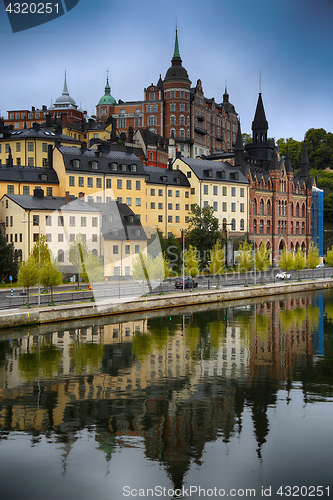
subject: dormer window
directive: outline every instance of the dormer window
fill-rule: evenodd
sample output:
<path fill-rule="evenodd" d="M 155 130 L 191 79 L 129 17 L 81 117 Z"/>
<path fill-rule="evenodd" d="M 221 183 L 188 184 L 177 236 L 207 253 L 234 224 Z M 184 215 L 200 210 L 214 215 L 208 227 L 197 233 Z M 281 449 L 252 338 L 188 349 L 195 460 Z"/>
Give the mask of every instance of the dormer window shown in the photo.
<path fill-rule="evenodd" d="M 91 162 L 91 167 L 93 170 L 97 170 L 98 168 L 98 162 L 94 161 Z"/>
<path fill-rule="evenodd" d="M 181 180 L 178 176 L 176 179 L 175 177 L 175 182 L 178 184 L 180 184 Z"/>
<path fill-rule="evenodd" d="M 114 162 L 112 162 L 111 165 L 111 170 L 113 171 L 117 171 L 118 167 L 118 164 Z"/>
<path fill-rule="evenodd" d="M 76 168 L 80 168 L 80 160 L 75 159 L 74 161 L 73 159 L 73 167 Z"/>
<path fill-rule="evenodd" d="M 121 167 L 122 172 L 126 172 L 127 170 L 127 164 L 122 164 Z"/>
<path fill-rule="evenodd" d="M 137 170 L 137 165 L 136 164 L 132 164 L 131 167 L 131 172 L 136 172 Z"/>
<path fill-rule="evenodd" d="M 133 223 L 134 221 L 134 216 L 130 215 L 132 216 L 128 216 L 128 222 Z"/>
<path fill-rule="evenodd" d="M 41 174 L 41 180 L 46 181 L 47 181 L 48 177 L 47 174 Z"/>
<path fill-rule="evenodd" d="M 163 176 L 162 179 L 163 182 L 167 182 L 167 176 Z"/>
<path fill-rule="evenodd" d="M 145 179 L 147 183 L 148 182 L 150 181 L 150 175 L 146 175 Z"/>

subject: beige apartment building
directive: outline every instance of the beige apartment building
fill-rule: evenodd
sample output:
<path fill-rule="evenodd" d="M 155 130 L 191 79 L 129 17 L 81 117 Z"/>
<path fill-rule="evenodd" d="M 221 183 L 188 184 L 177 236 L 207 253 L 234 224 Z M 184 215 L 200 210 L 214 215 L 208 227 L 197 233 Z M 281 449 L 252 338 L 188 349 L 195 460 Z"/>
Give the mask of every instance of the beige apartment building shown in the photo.
<path fill-rule="evenodd" d="M 191 184 L 189 204 L 197 204 L 202 208 L 209 206 L 213 206 L 215 218 L 218 218 L 220 229 L 226 223 L 229 238 L 244 238 L 248 230 L 248 214 L 249 192 L 249 184 L 247 180 L 239 169 L 226 162 L 180 157 L 175 160 L 173 164 L 173 169 L 183 172 Z"/>

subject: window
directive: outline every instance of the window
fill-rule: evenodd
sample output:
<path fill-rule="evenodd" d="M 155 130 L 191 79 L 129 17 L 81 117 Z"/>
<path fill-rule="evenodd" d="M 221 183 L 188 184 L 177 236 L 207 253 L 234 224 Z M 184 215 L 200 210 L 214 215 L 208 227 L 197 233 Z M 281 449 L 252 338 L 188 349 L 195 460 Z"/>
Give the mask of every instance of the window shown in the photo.
<path fill-rule="evenodd" d="M 47 233 L 46 236 L 46 240 L 47 242 L 51 242 L 52 240 L 52 235 L 49 233 Z"/>
<path fill-rule="evenodd" d="M 96 178 L 96 188 L 102 188 L 102 178 Z"/>
<path fill-rule="evenodd" d="M 28 166 L 33 167 L 34 165 L 34 158 L 32 157 L 28 157 Z"/>
<path fill-rule="evenodd" d="M 158 215 L 158 222 L 163 222 L 163 216 L 162 215 Z"/>
<path fill-rule="evenodd" d="M 269 220 L 267 220 L 267 234 L 270 234 L 271 230 L 270 231 L 271 227 L 271 221 Z"/>
<path fill-rule="evenodd" d="M 42 143 L 42 152 L 47 152 L 48 150 L 47 143 Z"/>
<path fill-rule="evenodd" d="M 218 209 L 218 202 L 213 202 L 213 207 L 214 211 L 217 211 Z"/>
<path fill-rule="evenodd" d="M 136 206 L 141 206 L 141 198 L 136 198 Z"/>
<path fill-rule="evenodd" d="M 112 162 L 111 165 L 111 170 L 113 171 L 117 171 L 118 167 L 118 164 L 114 162 Z"/>
<path fill-rule="evenodd" d="M 231 230 L 235 231 L 236 229 L 236 222 L 234 218 L 231 220 Z"/>
<path fill-rule="evenodd" d="M 113 245 L 113 254 L 119 254 L 119 245 Z"/>
<path fill-rule="evenodd" d="M 226 212 L 227 210 L 227 203 L 225 202 L 222 203 L 222 208 L 223 212 Z"/>
<path fill-rule="evenodd" d="M 75 216 L 70 216 L 70 224 L 68 224 L 72 227 L 75 227 Z"/>
<path fill-rule="evenodd" d="M 136 190 L 141 190 L 141 181 L 136 181 Z"/>
<path fill-rule="evenodd" d="M 213 186 L 213 195 L 218 195 L 218 186 Z"/>
<path fill-rule="evenodd" d="M 73 176 L 69 176 L 69 186 L 73 187 L 74 185 L 75 187 L 75 177 Z"/>
<path fill-rule="evenodd" d="M 204 195 L 208 195 L 208 185 L 204 185 Z"/>
<path fill-rule="evenodd" d="M 87 187 L 91 187 L 92 189 L 93 185 L 93 179 L 92 177 L 88 177 L 87 180 Z"/>
<path fill-rule="evenodd" d="M 34 242 L 38 242 L 39 240 L 39 233 L 34 233 L 33 236 L 33 240 Z M 11 236 L 11 242 L 12 240 L 12 234 Z"/>
<path fill-rule="evenodd" d="M 64 251 L 60 249 L 58 251 L 58 262 L 64 262 Z"/>
<path fill-rule="evenodd" d="M 163 191 L 164 190 L 160 189 L 158 191 L 158 196 L 163 196 Z"/>
<path fill-rule="evenodd" d="M 126 183 L 126 189 L 131 190 L 132 186 L 131 184 L 131 180 L 127 180 Z"/>
<path fill-rule="evenodd" d="M 126 200 L 126 204 L 129 206 L 133 205 L 132 204 L 132 198 L 131 197 L 127 197 Z"/>
<path fill-rule="evenodd" d="M 189 221 L 189 217 L 187 216 L 185 216 L 185 223 L 188 223 Z"/>
<path fill-rule="evenodd" d="M 208 206 L 208 202 L 206 199 L 204 202 L 204 208 L 207 208 Z"/>
<path fill-rule="evenodd" d="M 244 230 L 244 219 L 240 219 L 240 230 Z"/>
<path fill-rule="evenodd" d="M 117 197 L 117 201 L 118 203 L 122 203 L 122 197 Z"/>
<path fill-rule="evenodd" d="M 92 161 L 91 164 L 91 168 L 95 170 L 99 169 L 98 168 L 98 162 L 94 161 Z"/>
<path fill-rule="evenodd" d="M 52 217 L 53 216 L 49 215 L 47 217 L 46 215 L 45 225 L 48 226 L 52 226 Z"/>
<path fill-rule="evenodd" d="M 191 188 L 191 195 L 194 195 L 195 193 L 195 188 Z"/>
<path fill-rule="evenodd" d="M 34 143 L 32 142 L 28 142 L 28 151 L 34 151 Z"/>
<path fill-rule="evenodd" d="M 78 179 L 78 183 L 79 187 L 84 187 L 84 177 L 79 177 Z"/>
<path fill-rule="evenodd" d="M 17 158 L 16 161 L 17 166 L 21 166 L 21 158 Z M 1 164 L 1 159 L 0 161 L 0 166 Z"/>
<path fill-rule="evenodd" d="M 122 189 L 122 179 L 117 179 L 117 189 Z"/>
<path fill-rule="evenodd" d="M 20 152 L 21 150 L 21 143 L 19 142 L 17 143 L 16 144 L 16 152 Z"/>
<path fill-rule="evenodd" d="M 58 226 L 64 226 L 64 217 L 62 216 L 58 216 Z"/>
<path fill-rule="evenodd" d="M 8 224 L 9 219 L 7 215 L 6 218 L 6 227 L 8 227 L 9 223 Z"/>
<path fill-rule="evenodd" d="M 175 218 L 175 222 L 178 223 L 180 223 L 180 216 L 176 216 Z"/>
<path fill-rule="evenodd" d="M 244 203 L 240 203 L 240 212 L 244 212 Z"/>
<path fill-rule="evenodd" d="M 122 164 L 121 167 L 122 172 L 127 172 L 127 164 Z"/>
<path fill-rule="evenodd" d="M 33 215 L 33 226 L 38 226 L 39 224 L 39 215 Z"/>
<path fill-rule="evenodd" d="M 225 186 L 222 187 L 222 192 L 223 196 L 227 196 L 227 187 Z"/>
<path fill-rule="evenodd" d="M 236 212 L 236 203 L 231 203 L 231 210 L 232 212 Z"/>
<path fill-rule="evenodd" d="M 130 245 L 125 245 L 125 254 L 130 254 Z"/>
<path fill-rule="evenodd" d="M 163 209 L 163 203 L 158 203 L 158 209 Z"/>
<path fill-rule="evenodd" d="M 10 216 L 10 226 L 13 227 L 13 216 Z"/>
<path fill-rule="evenodd" d="M 75 168 L 79 168 L 80 166 L 80 161 L 78 160 L 73 160 L 73 167 Z"/>
<path fill-rule="evenodd" d="M 244 197 L 244 188 L 240 188 L 240 197 Z"/>
<path fill-rule="evenodd" d="M 138 254 L 140 253 L 140 245 L 135 245 L 135 253 Z"/>
<path fill-rule="evenodd" d="M 86 217 L 81 217 L 81 227 L 86 227 L 87 223 L 87 221 Z"/>
<path fill-rule="evenodd" d="M 48 166 L 48 162 L 47 158 L 42 158 L 42 165 L 43 167 L 47 167 Z"/>
<path fill-rule="evenodd" d="M 264 230 L 263 231 L 264 227 L 264 224 L 262 219 L 261 218 L 259 225 L 259 233 L 262 234 L 263 234 Z"/>
<path fill-rule="evenodd" d="M 233 187 L 231 189 L 231 194 L 233 197 L 236 196 L 236 189 L 237 188 Z"/>
<path fill-rule="evenodd" d="M 29 196 L 30 194 L 30 187 L 28 186 L 23 186 L 23 195 Z"/>
<path fill-rule="evenodd" d="M 172 223 L 172 216 L 169 215 L 168 218 L 168 223 Z"/>
<path fill-rule="evenodd" d="M 180 204 L 176 204 L 176 208 L 175 206 L 176 210 L 180 210 Z"/>
<path fill-rule="evenodd" d="M 96 217 L 92 217 L 92 227 L 98 227 L 98 218 Z"/>
<path fill-rule="evenodd" d="M 63 233 L 59 233 L 58 236 L 58 242 L 63 242 L 64 241 L 64 237 Z"/>
<path fill-rule="evenodd" d="M 92 235 L 92 242 L 96 243 L 97 241 L 97 234 L 95 233 L 93 234 Z"/>
<path fill-rule="evenodd" d="M 189 204 L 185 204 L 185 211 L 189 211 Z"/>
<path fill-rule="evenodd" d="M 156 116 L 152 115 L 153 116 L 149 116 L 147 121 L 148 127 L 152 126 L 156 126 L 157 124 L 157 120 Z"/>
<path fill-rule="evenodd" d="M 151 202 L 150 207 L 151 209 L 155 209 L 155 202 Z"/>
<path fill-rule="evenodd" d="M 170 92 L 170 96 L 171 98 L 175 98 L 175 90 L 171 90 Z"/>
<path fill-rule="evenodd" d="M 168 210 L 172 210 L 173 209 L 172 204 L 173 203 L 168 203 Z"/>

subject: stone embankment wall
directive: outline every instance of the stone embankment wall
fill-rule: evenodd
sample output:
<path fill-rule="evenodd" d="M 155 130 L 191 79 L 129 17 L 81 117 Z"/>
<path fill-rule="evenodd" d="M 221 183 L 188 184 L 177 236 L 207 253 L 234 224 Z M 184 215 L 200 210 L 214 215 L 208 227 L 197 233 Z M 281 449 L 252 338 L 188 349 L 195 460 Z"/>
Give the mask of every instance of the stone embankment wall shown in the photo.
<path fill-rule="evenodd" d="M 86 303 L 29 309 L 16 309 L 12 311 L 0 311 L 0 329 L 37 324 L 43 324 L 105 316 L 125 314 L 186 306 L 194 306 L 209 303 L 215 303 L 261 297 L 266 298 L 276 295 L 325 289 L 333 287 L 333 279 L 322 279 L 315 281 L 308 281 L 268 285 L 261 285 L 245 287 L 236 287 L 213 290 L 167 294 L 163 296 L 131 297 L 112 301 L 106 300 L 94 303 Z"/>

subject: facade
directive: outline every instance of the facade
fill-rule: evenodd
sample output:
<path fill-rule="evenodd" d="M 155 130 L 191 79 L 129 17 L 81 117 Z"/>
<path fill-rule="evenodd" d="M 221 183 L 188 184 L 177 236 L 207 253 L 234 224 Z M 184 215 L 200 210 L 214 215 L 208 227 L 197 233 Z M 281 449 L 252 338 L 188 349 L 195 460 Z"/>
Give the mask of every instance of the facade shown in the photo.
<path fill-rule="evenodd" d="M 183 66 L 179 51 L 178 36 L 176 31 L 174 52 L 170 67 L 166 72 L 164 79 L 160 76 L 156 85 L 152 83 L 144 90 L 144 99 L 140 101 L 124 102 L 119 99 L 118 104 L 111 95 L 108 79 L 105 89 L 105 94 L 100 100 L 96 108 L 97 121 L 105 122 L 111 114 L 117 121 L 117 129 L 119 133 L 127 133 L 130 126 L 134 128 L 134 134 L 138 128 L 147 128 L 154 133 L 168 139 L 174 136 L 176 143 L 176 150 L 181 152 L 183 156 L 190 157 L 210 154 L 215 151 L 228 151 L 236 140 L 237 126 L 237 114 L 234 107 L 229 101 L 229 95 L 226 88 L 223 97 L 223 101 L 219 104 L 214 98 L 208 99 L 204 95 L 201 79 L 197 81 L 196 86 L 192 87 L 187 71 Z"/>
<path fill-rule="evenodd" d="M 186 176 L 189 181 L 191 186 L 189 204 L 197 204 L 201 208 L 212 206 L 214 210 L 214 215 L 219 221 L 220 228 L 226 223 L 229 238 L 245 238 L 248 232 L 249 226 L 248 206 L 249 202 L 249 182 L 238 167 L 233 167 L 230 163 L 217 161 L 181 157 L 176 159 L 173 164 L 173 168 L 182 172 Z"/>
<path fill-rule="evenodd" d="M 144 156 L 142 160 L 145 166 L 152 166 L 164 168 L 167 168 L 168 160 L 168 141 L 148 128 L 144 129 L 137 129 L 133 137 L 133 140 L 136 145 L 139 145 L 142 150 Z"/>
<path fill-rule="evenodd" d="M 262 243 L 271 249 L 272 265 L 278 265 L 280 252 L 285 248 L 291 251 L 295 251 L 299 248 L 306 252 L 312 240 L 311 231 L 312 188 L 315 184 L 315 180 L 308 175 L 310 170 L 305 141 L 302 156 L 300 177 L 295 176 L 289 155 L 284 158 L 278 158 L 275 149 L 275 143 L 267 140 L 268 123 L 266 119 L 261 93 L 259 95 L 257 106 L 254 119 L 252 123 L 252 144 L 247 145 L 244 152 L 239 124 L 237 135 L 234 158 L 235 167 L 239 167 L 249 182 L 249 234 L 258 248 Z"/>
<path fill-rule="evenodd" d="M 318 247 L 320 257 L 323 258 L 323 218 L 324 208 L 323 204 L 324 194 L 323 190 L 316 188 L 318 187 L 312 186 L 312 206 L 311 215 L 312 225 L 311 230 L 313 243 Z"/>

